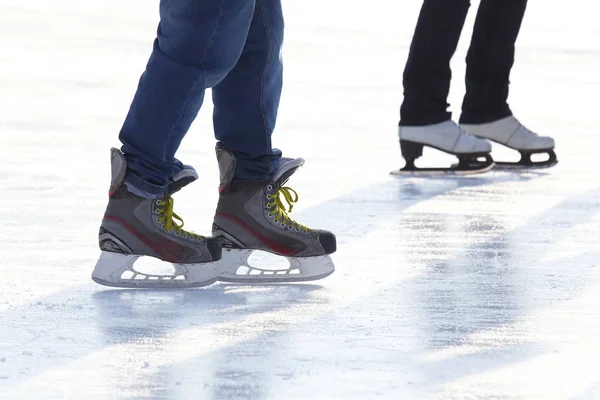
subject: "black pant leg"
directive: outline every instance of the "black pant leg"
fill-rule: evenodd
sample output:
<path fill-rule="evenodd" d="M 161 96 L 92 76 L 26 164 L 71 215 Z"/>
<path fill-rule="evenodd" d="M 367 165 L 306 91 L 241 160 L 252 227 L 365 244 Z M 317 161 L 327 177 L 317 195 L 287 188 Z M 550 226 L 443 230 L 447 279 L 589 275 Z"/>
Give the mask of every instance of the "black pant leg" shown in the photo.
<path fill-rule="evenodd" d="M 451 76 L 450 61 L 456 50 L 470 4 L 470 0 L 425 0 L 421 9 L 413 37 L 408 58 L 403 75 L 404 98 L 400 111 L 400 125 L 426 125 L 445 121 L 451 118 L 451 114 L 447 110 L 448 106 L 447 99 L 450 87 Z"/>
<path fill-rule="evenodd" d="M 507 102 L 509 89 L 509 79 L 511 70 L 514 63 L 515 45 L 526 9 L 527 0 L 482 0 L 479 7 L 469 50 L 467 56 L 466 81 L 466 92 L 463 102 L 460 123 L 473 124 L 491 122 L 508 116 L 512 114 Z"/>

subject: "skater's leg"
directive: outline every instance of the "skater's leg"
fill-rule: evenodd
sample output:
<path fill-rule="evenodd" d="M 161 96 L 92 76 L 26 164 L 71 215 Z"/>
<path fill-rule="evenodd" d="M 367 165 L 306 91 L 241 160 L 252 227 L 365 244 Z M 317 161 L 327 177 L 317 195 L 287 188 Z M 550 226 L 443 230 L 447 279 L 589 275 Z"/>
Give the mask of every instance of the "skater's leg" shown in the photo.
<path fill-rule="evenodd" d="M 451 115 L 447 110 L 448 105 L 447 100 L 450 86 L 451 76 L 450 61 L 456 49 L 470 4 L 470 0 L 424 0 L 412 41 L 408 58 L 403 74 L 404 98 L 400 111 L 400 125 L 409 126 L 436 124 L 450 119 Z"/>
<path fill-rule="evenodd" d="M 534 168 L 547 168 L 556 165 L 558 161 L 554 151 L 555 143 L 551 137 L 541 136 L 524 126 L 513 115 L 507 101 L 509 90 L 509 78 L 514 61 L 515 45 L 526 9 L 527 0 L 482 0 L 477 15 L 470 47 L 467 57 L 466 92 L 463 102 L 460 123 L 469 133 L 480 138 L 489 139 L 521 152 L 520 162 L 498 162 L 496 167 L 525 169 Z M 546 161 L 532 161 L 531 154 L 544 153 L 549 155 Z"/>
<path fill-rule="evenodd" d="M 179 144 L 199 111 L 206 88 L 216 85 L 235 65 L 243 49 L 254 10 L 254 2 L 246 0 L 161 0 L 160 7 L 161 21 L 152 53 L 120 135 L 123 145 L 123 153 L 115 148 L 111 153 L 111 168 L 112 174 L 108 204 L 99 232 L 99 243 L 102 253 L 92 274 L 93 280 L 104 285 L 127 287 L 189 287 L 204 286 L 215 282 L 221 273 L 216 262 L 221 258 L 221 247 L 218 239 L 204 237 L 182 229 L 183 221 L 174 213 L 172 193 L 193 181 L 193 169 L 185 168 L 174 157 Z M 171 273 L 156 275 L 135 269 L 134 264 L 138 258 L 148 256 L 172 263 L 175 270 Z"/>
<path fill-rule="evenodd" d="M 240 0 L 214 1 L 208 0 L 160 0 L 160 23 L 152 53 L 121 131 L 120 138 L 128 165 L 126 182 L 135 188 L 138 194 L 157 195 L 163 192 L 173 175 L 183 167 L 174 156 L 182 140 L 198 113 L 203 101 L 205 89 L 219 83 L 235 65 L 243 49 L 254 9 L 254 1 Z"/>
<path fill-rule="evenodd" d="M 460 124 L 479 124 L 495 121 L 510 116 L 512 113 L 507 103 L 510 73 L 514 62 L 515 45 L 526 9 L 527 0 L 482 0 L 479 7 L 470 46 L 467 57 L 466 78 L 466 94 L 463 101 Z"/>
<path fill-rule="evenodd" d="M 283 159 L 280 152 L 271 148 L 271 135 L 275 126 L 282 83 L 282 68 L 280 54 L 283 38 L 283 19 L 280 0 L 256 0 L 254 16 L 243 53 L 237 65 L 219 85 L 213 89 L 215 134 L 217 138 L 217 156 L 221 176 L 220 195 L 213 226 L 213 236 L 220 239 L 225 249 L 221 263 L 221 280 L 248 282 L 285 282 L 321 279 L 333 273 L 334 267 L 329 255 L 336 250 L 336 238 L 331 232 L 311 229 L 291 219 L 287 213 L 299 198 L 292 189 L 283 186 L 297 169 L 304 163 L 303 159 Z M 248 257 L 255 249 L 287 257 L 290 263 L 289 268 L 268 271 L 248 265 Z"/>
<path fill-rule="evenodd" d="M 485 141 L 471 137 L 457 124 L 451 120 L 451 113 L 447 111 L 447 101 L 451 80 L 450 60 L 455 52 L 470 4 L 470 0 L 425 0 L 422 7 L 414 34 L 403 76 L 404 98 L 400 111 L 400 121 L 398 131 L 402 155 L 406 162 L 405 166 L 399 173 L 418 174 L 459 173 L 463 174 L 485 172 L 494 166 L 491 158 L 486 156 L 491 150 L 490 144 Z M 457 156 L 460 160 L 457 168 L 417 168 L 414 161 L 422 155 L 424 146 L 429 146 Z M 478 162 L 479 156 L 483 156 L 482 162 Z"/>
<path fill-rule="evenodd" d="M 277 168 L 269 179 L 255 180 L 233 179 L 233 173 L 237 161 L 236 156 L 221 143 L 217 143 L 217 155 L 221 178 L 220 195 L 213 225 L 213 236 L 220 239 L 223 247 L 223 257 L 221 261 L 221 280 L 236 282 L 283 282 L 306 281 L 321 279 L 334 272 L 334 266 L 329 255 L 336 251 L 336 239 L 334 234 L 325 230 L 312 229 L 292 219 L 288 214 L 298 199 L 297 193 L 291 188 L 284 186 L 298 168 L 304 164 L 304 159 L 281 159 Z M 251 253 L 257 250 L 264 251 L 284 257 L 289 261 L 289 267 L 273 270 L 249 264 L 248 259 Z"/>
<path fill-rule="evenodd" d="M 238 179 L 268 179 L 275 171 L 281 152 L 272 148 L 271 136 L 275 127 L 282 87 L 283 64 L 280 57 L 284 33 L 284 22 L 280 0 L 256 0 L 254 12 L 246 43 L 239 61 L 233 69 L 213 90 L 214 114 L 213 118 L 216 138 L 236 156 L 237 164 L 234 177 Z"/>

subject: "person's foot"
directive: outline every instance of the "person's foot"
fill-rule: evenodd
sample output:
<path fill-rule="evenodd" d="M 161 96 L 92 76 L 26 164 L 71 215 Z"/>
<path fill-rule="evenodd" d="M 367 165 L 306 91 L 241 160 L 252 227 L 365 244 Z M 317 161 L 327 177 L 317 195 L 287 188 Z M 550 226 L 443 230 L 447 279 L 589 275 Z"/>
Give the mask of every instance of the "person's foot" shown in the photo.
<path fill-rule="evenodd" d="M 477 138 L 470 135 L 461 127 L 452 120 L 448 120 L 443 122 L 424 126 L 399 126 L 398 131 L 402 157 L 406 160 L 405 167 L 393 173 L 399 175 L 428 175 L 449 174 L 466 175 L 487 172 L 495 166 L 490 154 L 492 145 L 486 140 Z M 457 157 L 460 162 L 447 168 L 418 168 L 415 164 L 415 160 L 422 156 L 424 146 L 433 148 Z"/>
<path fill-rule="evenodd" d="M 194 287 L 205 286 L 216 282 L 219 275 L 217 261 L 221 259 L 222 250 L 218 240 L 213 238 L 207 238 L 183 229 L 183 221 L 173 210 L 173 193 L 192 181 L 186 173 L 176 178 L 165 194 L 152 199 L 134 195 L 124 182 L 127 165 L 125 158 L 118 149 L 112 148 L 111 153 L 112 174 L 108 205 L 99 230 L 99 243 L 101 255 L 92 274 L 92 279 L 98 283 L 109 286 L 142 288 L 173 287 Z M 135 269 L 133 264 L 142 256 L 148 256 L 172 263 L 175 269 L 174 273 L 163 275 L 146 274 Z"/>
<path fill-rule="evenodd" d="M 305 163 L 303 159 L 280 159 L 280 165 L 271 180 L 232 180 L 236 162 L 235 156 L 219 142 L 216 149 L 221 178 L 220 195 L 213 226 L 213 236 L 220 239 L 223 247 L 222 271 L 220 280 L 234 282 L 289 282 L 321 279 L 334 272 L 334 265 L 328 255 L 336 251 L 336 238 L 333 233 L 323 230 L 312 229 L 294 220 L 288 215 L 299 196 L 293 189 L 283 186 L 294 172 Z M 248 258 L 255 249 L 286 257 L 290 263 L 289 268 L 276 270 L 252 267 L 248 263 Z"/>
<path fill-rule="evenodd" d="M 512 115 L 498 120 L 487 123 L 479 124 L 463 124 L 462 127 L 472 135 L 481 138 L 487 139 L 518 151 L 521 155 L 521 160 L 515 163 L 505 162 L 498 162 L 496 163 L 499 168 L 527 169 L 536 168 L 546 168 L 554 166 L 558 163 L 554 150 L 555 142 L 553 138 L 546 136 L 540 136 L 526 127 Z M 540 153 L 547 153 L 549 158 L 545 161 L 531 161 L 531 155 Z"/>

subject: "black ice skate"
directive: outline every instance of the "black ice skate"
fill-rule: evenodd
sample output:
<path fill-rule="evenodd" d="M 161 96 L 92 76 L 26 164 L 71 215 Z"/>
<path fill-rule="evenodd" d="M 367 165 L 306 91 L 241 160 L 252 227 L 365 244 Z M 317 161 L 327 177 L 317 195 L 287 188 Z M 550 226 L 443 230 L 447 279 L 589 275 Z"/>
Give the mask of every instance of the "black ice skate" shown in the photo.
<path fill-rule="evenodd" d="M 101 254 L 92 274 L 92 280 L 106 286 L 136 288 L 168 288 L 197 287 L 209 285 L 218 280 L 219 272 L 217 261 L 221 258 L 221 247 L 217 239 L 204 237 L 182 229 L 183 221 L 174 213 L 172 194 L 198 177 L 193 168 L 186 168 L 181 175 L 175 177 L 166 194 L 155 199 L 148 199 L 137 196 L 129 191 L 124 181 L 127 166 L 125 157 L 118 149 L 112 148 L 111 153 L 112 176 L 108 205 L 99 231 L 99 243 Z M 174 273 L 158 275 L 140 272 L 133 265 L 141 257 L 151 257 L 171 263 L 174 268 Z"/>
<path fill-rule="evenodd" d="M 334 265 L 329 255 L 336 251 L 336 238 L 331 232 L 309 228 L 291 219 L 287 213 L 298 198 L 295 190 L 283 186 L 294 172 L 304 163 L 303 159 L 282 159 L 280 166 L 271 180 L 259 181 L 232 180 L 236 165 L 236 157 L 219 142 L 216 149 L 220 172 L 220 195 L 213 226 L 213 236 L 219 238 L 223 247 L 223 257 L 220 262 L 221 272 L 220 280 L 230 282 L 251 282 L 255 283 L 311 281 L 325 278 L 334 272 Z M 260 250 L 285 257 L 290 264 L 287 269 L 272 270 L 250 266 L 247 260 L 254 250 Z M 283 201 L 291 205 L 288 211 L 284 205 Z"/>

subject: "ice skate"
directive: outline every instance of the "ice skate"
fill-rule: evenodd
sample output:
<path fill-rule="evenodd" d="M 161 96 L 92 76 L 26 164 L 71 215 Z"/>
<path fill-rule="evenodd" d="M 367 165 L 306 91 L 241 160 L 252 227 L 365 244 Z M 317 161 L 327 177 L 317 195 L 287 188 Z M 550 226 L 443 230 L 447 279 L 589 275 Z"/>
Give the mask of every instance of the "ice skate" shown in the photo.
<path fill-rule="evenodd" d="M 554 140 L 550 137 L 539 136 L 524 126 L 513 116 L 511 116 L 489 123 L 472 125 L 470 124 L 462 124 L 463 128 L 476 137 L 484 138 L 503 145 L 512 149 L 519 151 L 521 158 L 519 162 L 496 162 L 496 168 L 501 169 L 534 169 L 549 168 L 555 166 L 558 162 L 556 155 L 554 151 L 555 144 Z M 545 161 L 534 162 L 530 157 L 534 154 L 539 154 L 544 153 L 548 154 L 548 159 Z"/>
<path fill-rule="evenodd" d="M 406 160 L 405 166 L 400 170 L 392 172 L 393 175 L 425 176 L 450 174 L 451 175 L 469 175 L 487 172 L 494 167 L 494 162 L 490 154 L 491 150 L 491 145 L 488 141 L 471 136 L 454 121 L 449 120 L 441 123 L 424 126 L 400 126 L 398 130 L 402 157 Z M 447 168 L 419 168 L 415 166 L 415 160 L 422 156 L 424 145 L 458 157 L 459 162 Z"/>
<path fill-rule="evenodd" d="M 147 199 L 133 194 L 124 182 L 126 163 L 124 155 L 117 149 L 113 148 L 111 154 L 112 177 L 108 204 L 99 233 L 100 257 L 92 274 L 92 279 L 97 283 L 108 286 L 134 288 L 170 288 L 197 287 L 209 285 L 217 281 L 219 274 L 217 262 L 221 257 L 221 248 L 217 239 L 203 237 L 182 229 L 183 221 L 173 211 L 173 200 L 171 195 L 195 179 L 197 175 L 192 168 L 187 168 L 175 177 L 166 194 L 155 199 Z M 134 263 L 141 257 L 152 257 L 172 264 L 175 271 L 171 274 L 150 274 L 141 272 L 134 267 Z"/>
<path fill-rule="evenodd" d="M 220 196 L 213 226 L 213 236 L 219 238 L 223 247 L 223 257 L 220 262 L 221 268 L 220 280 L 228 282 L 264 283 L 309 281 L 325 278 L 334 272 L 334 265 L 329 255 L 336 251 L 336 237 L 330 232 L 312 229 L 300 224 L 289 217 L 287 213 L 299 198 L 293 189 L 283 186 L 298 167 L 304 164 L 304 159 L 282 159 L 279 168 L 270 181 L 257 181 L 232 180 L 236 165 L 236 157 L 219 142 L 216 149 L 220 172 Z M 289 263 L 289 268 L 274 270 L 259 268 L 249 265 L 248 259 L 254 250 L 260 250 L 285 257 Z M 290 205 L 288 211 L 284 205 L 284 200 Z"/>

